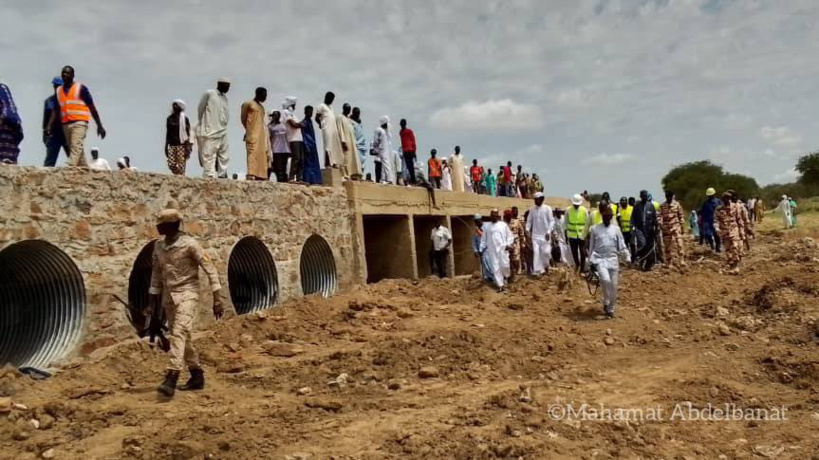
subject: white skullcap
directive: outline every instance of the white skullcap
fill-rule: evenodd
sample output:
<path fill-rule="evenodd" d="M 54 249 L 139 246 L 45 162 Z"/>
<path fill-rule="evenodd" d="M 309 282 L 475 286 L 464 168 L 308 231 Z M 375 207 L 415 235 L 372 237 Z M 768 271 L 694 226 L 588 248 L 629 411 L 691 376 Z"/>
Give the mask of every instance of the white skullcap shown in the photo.
<path fill-rule="evenodd" d="M 389 124 L 390 119 L 389 118 L 387 115 L 383 115 L 385 116 L 380 117 L 379 122 L 380 125 Z"/>
<path fill-rule="evenodd" d="M 541 192 L 536 192 L 533 196 L 535 199 L 540 198 L 544 198 L 544 194 Z"/>
<path fill-rule="evenodd" d="M 293 96 L 289 96 L 285 98 L 285 102 L 291 105 L 296 104 L 298 99 L 296 99 L 298 98 Z"/>
<path fill-rule="evenodd" d="M 231 83 L 230 79 L 226 78 L 227 77 L 222 77 L 216 82 L 221 83 L 225 83 L 229 84 Z"/>
<path fill-rule="evenodd" d="M 180 107 L 180 108 L 183 112 L 186 108 L 186 105 L 184 101 L 180 99 L 175 99 L 177 100 L 172 101 L 172 105 L 175 104 Z"/>
<path fill-rule="evenodd" d="M 92 147 L 91 150 L 91 151 L 95 151 L 99 152 L 99 148 L 95 146 L 96 147 Z"/>

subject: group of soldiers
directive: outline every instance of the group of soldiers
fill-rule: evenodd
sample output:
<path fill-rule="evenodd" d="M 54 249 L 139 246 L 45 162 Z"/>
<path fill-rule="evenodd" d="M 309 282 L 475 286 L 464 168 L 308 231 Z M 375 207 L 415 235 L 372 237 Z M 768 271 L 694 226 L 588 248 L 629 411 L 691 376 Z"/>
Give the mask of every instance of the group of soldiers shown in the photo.
<path fill-rule="evenodd" d="M 754 237 L 753 223 L 746 206 L 740 202 L 738 194 L 732 190 L 727 190 L 722 195 L 722 205 L 716 210 L 716 219 L 719 226 L 720 236 L 726 256 L 726 260 L 730 273 L 738 273 L 738 267 L 746 250 L 750 250 L 750 239 Z"/>

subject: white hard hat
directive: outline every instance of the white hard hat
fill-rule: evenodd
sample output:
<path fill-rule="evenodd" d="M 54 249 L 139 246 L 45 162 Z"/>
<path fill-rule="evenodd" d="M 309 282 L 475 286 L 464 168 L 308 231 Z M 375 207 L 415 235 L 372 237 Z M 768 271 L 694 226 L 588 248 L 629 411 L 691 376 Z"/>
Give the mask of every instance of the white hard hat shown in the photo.
<path fill-rule="evenodd" d="M 575 205 L 581 205 L 583 201 L 583 199 L 580 194 L 574 194 L 571 200 L 572 204 Z"/>

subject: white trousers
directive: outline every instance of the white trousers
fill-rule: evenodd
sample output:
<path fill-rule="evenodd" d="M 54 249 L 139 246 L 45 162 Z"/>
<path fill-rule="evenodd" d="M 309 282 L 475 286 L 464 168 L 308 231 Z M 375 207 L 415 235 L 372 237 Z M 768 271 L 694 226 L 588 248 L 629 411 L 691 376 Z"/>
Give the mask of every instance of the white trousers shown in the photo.
<path fill-rule="evenodd" d="M 606 313 L 614 313 L 616 306 L 618 291 L 619 268 L 606 268 L 601 265 L 598 265 L 597 270 L 601 285 L 603 298 L 603 305 Z"/>
<path fill-rule="evenodd" d="M 226 134 L 225 136 L 214 138 L 199 138 L 199 147 L 200 163 L 203 169 L 203 177 L 208 178 L 214 178 L 218 177 L 223 178 L 227 178 L 227 167 L 229 160 L 228 140 Z"/>
<path fill-rule="evenodd" d="M 537 238 L 533 237 L 532 239 L 533 253 L 533 262 L 532 273 L 535 275 L 543 274 L 548 267 L 551 259 L 551 245 L 548 240 L 542 237 Z"/>

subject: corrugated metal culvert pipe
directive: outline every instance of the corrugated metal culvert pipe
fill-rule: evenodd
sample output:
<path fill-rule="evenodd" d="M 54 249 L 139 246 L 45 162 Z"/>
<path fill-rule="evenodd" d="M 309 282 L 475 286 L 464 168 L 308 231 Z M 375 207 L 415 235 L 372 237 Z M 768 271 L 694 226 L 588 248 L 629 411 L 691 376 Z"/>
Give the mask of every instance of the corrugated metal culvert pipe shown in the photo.
<path fill-rule="evenodd" d="M 246 314 L 272 307 L 276 302 L 278 294 L 278 286 L 277 273 L 274 260 L 264 243 L 257 238 L 248 236 L 240 240 L 233 249 L 229 258 L 228 269 L 228 280 L 231 299 L 238 314 Z"/>
<path fill-rule="evenodd" d="M 82 330 L 86 308 L 86 297 L 82 274 L 70 257 L 54 245 L 42 240 L 26 240 L 11 245 L 0 251 L 0 365 L 7 363 L 20 367 L 46 368 L 70 352 L 78 342 Z"/>
<path fill-rule="evenodd" d="M 335 293 L 337 286 L 337 277 L 335 260 L 331 248 L 325 239 L 318 235 L 313 234 L 305 243 L 302 250 L 300 258 L 300 273 L 302 288 L 305 295 L 319 293 L 324 297 L 329 297 Z"/>

